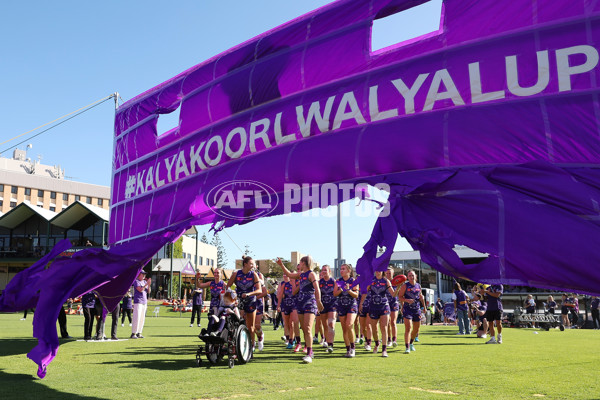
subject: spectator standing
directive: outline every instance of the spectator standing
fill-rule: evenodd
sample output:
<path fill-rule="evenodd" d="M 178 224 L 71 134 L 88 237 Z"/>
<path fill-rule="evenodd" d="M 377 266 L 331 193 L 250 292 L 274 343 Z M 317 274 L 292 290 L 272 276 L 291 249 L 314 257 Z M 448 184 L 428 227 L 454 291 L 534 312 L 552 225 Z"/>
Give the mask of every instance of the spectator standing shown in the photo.
<path fill-rule="evenodd" d="M 81 301 L 83 309 L 84 319 L 84 340 L 92 340 L 92 332 L 94 320 L 96 313 L 95 307 L 96 297 L 95 293 L 90 291 L 82 296 Z"/>
<path fill-rule="evenodd" d="M 600 314 L 599 310 L 600 300 L 597 296 L 592 296 L 591 305 L 592 322 L 593 324 L 594 329 L 600 329 Z"/>
<path fill-rule="evenodd" d="M 434 320 L 441 323 L 442 321 L 443 323 L 442 313 L 443 315 L 443 305 L 444 307 L 443 301 L 439 298 L 438 298 L 435 304 L 435 307 Z"/>
<path fill-rule="evenodd" d="M 484 292 L 487 296 L 487 310 L 485 316 L 488 322 L 491 339 L 485 343 L 487 344 L 502 344 L 502 319 L 503 307 L 501 299 L 503 292 L 503 285 L 499 284 L 488 286 Z M 498 338 L 496 341 L 495 332 L 495 326 L 498 332 Z"/>
<path fill-rule="evenodd" d="M 273 328 L 274 330 L 278 330 L 280 325 L 283 323 L 282 320 L 282 316 L 278 306 L 279 306 L 277 297 L 278 287 L 278 282 L 276 282 L 272 285 L 274 286 L 274 290 L 270 295 L 272 307 L 273 319 Z"/>
<path fill-rule="evenodd" d="M 547 303 L 546 305 L 548 313 L 548 314 L 553 315 L 554 315 L 557 304 L 554 300 L 553 296 L 551 295 L 549 295 L 547 299 Z"/>
<path fill-rule="evenodd" d="M 62 339 L 68 339 L 72 337 L 68 334 L 67 328 L 67 324 L 66 313 L 64 307 L 61 307 L 60 312 L 59 310 L 58 320 Z"/>
<path fill-rule="evenodd" d="M 561 306 L 561 313 L 562 323 L 565 328 L 569 329 L 571 324 L 570 325 L 570 321 L 568 317 L 569 308 L 568 303 L 568 297 L 566 293 L 562 293 Z"/>
<path fill-rule="evenodd" d="M 463 335 L 471 333 L 471 327 L 468 314 L 468 304 L 467 295 L 458 282 L 455 282 L 454 287 L 454 291 L 452 297 L 454 304 L 455 311 L 459 330 L 458 335 Z"/>
<path fill-rule="evenodd" d="M 193 327 L 194 322 L 194 318 L 197 314 L 197 326 L 199 327 L 202 325 L 200 324 L 203 302 L 203 290 L 200 288 L 196 288 L 193 295 L 192 300 L 192 311 L 191 316 L 190 327 Z"/>
<path fill-rule="evenodd" d="M 104 319 L 106 315 L 104 312 L 104 308 L 102 303 L 97 295 L 96 297 L 95 305 L 96 333 L 94 339 L 97 340 L 101 340 L 105 339 L 104 334 Z"/>
<path fill-rule="evenodd" d="M 572 316 L 572 320 L 571 329 L 575 329 L 577 328 L 577 324 L 579 320 L 579 304 L 578 295 L 572 293 L 567 300 L 567 304 L 569 308 L 569 310 Z"/>
<path fill-rule="evenodd" d="M 116 307 L 111 313 L 110 311 L 111 317 L 111 340 L 118 341 L 117 334 L 117 329 L 119 317 L 119 307 Z M 105 322 L 108 312 L 103 311 L 107 309 L 103 309 L 100 315 L 99 328 L 97 328 L 97 331 L 96 340 L 106 339 L 105 338 L 104 334 L 105 330 Z"/>
<path fill-rule="evenodd" d="M 151 283 L 151 278 L 145 279 L 146 274 L 142 269 L 133 285 L 134 288 L 133 303 L 132 333 L 130 337 L 132 339 L 144 338 L 142 334 L 145 321 L 145 317 L 147 306 L 147 296 L 149 292 Z"/>
<path fill-rule="evenodd" d="M 128 292 L 123 298 L 122 300 L 121 307 L 122 311 L 121 312 L 121 325 L 123 328 L 124 324 L 125 316 L 127 315 L 129 322 L 129 326 L 132 326 L 132 320 L 133 300 L 131 295 L 132 294 Z"/>
<path fill-rule="evenodd" d="M 530 294 L 529 294 L 526 299 L 524 304 L 524 306 L 525 304 L 526 314 L 533 314 L 535 313 L 536 305 L 535 300 L 534 300 L 532 295 Z"/>

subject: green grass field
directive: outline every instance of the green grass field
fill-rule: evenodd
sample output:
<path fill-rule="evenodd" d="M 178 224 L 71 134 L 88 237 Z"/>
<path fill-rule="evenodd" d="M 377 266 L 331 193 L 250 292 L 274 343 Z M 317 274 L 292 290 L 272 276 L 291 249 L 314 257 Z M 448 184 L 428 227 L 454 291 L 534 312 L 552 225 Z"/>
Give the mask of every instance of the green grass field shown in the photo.
<path fill-rule="evenodd" d="M 35 375 L 37 368 L 25 355 L 37 342 L 32 338 L 32 315 L 25 321 L 20 321 L 22 314 L 0 314 L 0 399 L 265 399 L 315 398 L 338 399 L 400 399 L 407 398 L 430 399 L 459 398 L 524 399 L 528 398 L 565 399 L 600 399 L 600 331 L 587 330 L 541 331 L 536 335 L 532 329 L 505 329 L 503 333 L 504 345 L 485 345 L 483 340 L 472 336 L 456 336 L 456 327 L 428 326 L 423 329 L 416 352 L 404 356 L 402 346 L 390 350 L 388 359 L 384 359 L 357 347 L 357 358 L 347 359 L 342 357 L 345 352 L 338 323 L 336 351 L 328 355 L 319 347 L 312 365 L 301 364 L 302 355 L 285 349 L 281 340 L 282 330 L 273 331 L 271 325 L 265 324 L 265 349 L 246 365 L 207 367 L 196 368 L 195 361 L 198 328 L 189 328 L 189 313 L 182 317 L 162 307 L 160 317 L 152 318 L 150 305 L 144 331 L 145 339 L 94 343 L 72 340 L 62 340 L 57 357 L 49 367 L 47 377 L 41 381 Z M 78 340 L 83 337 L 83 316 L 68 316 L 68 332 Z M 131 333 L 127 325 L 119 328 L 119 337 L 125 339 Z M 207 324 L 203 314 L 202 326 Z M 403 332 L 403 325 L 399 325 L 399 332 Z M 107 327 L 110 334 L 110 316 Z"/>

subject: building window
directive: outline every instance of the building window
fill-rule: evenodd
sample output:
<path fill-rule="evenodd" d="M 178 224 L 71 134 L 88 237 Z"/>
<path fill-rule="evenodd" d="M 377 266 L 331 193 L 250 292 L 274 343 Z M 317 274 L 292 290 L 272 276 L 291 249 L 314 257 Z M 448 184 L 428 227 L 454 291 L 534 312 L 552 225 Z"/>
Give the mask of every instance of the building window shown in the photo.
<path fill-rule="evenodd" d="M 3 205 L 3 200 L 0 200 L 0 207 L 4 206 Z"/>
<path fill-rule="evenodd" d="M 211 266 L 214 266 L 214 259 L 211 259 Z"/>
<path fill-rule="evenodd" d="M 13 208 L 15 208 L 17 204 L 17 202 L 15 201 L 11 201 L 10 203 L 10 207 Z"/>
<path fill-rule="evenodd" d="M 56 192 L 51 192 L 50 197 L 52 199 L 56 199 Z"/>
<path fill-rule="evenodd" d="M 98 206 L 102 206 L 103 204 L 103 199 L 99 198 L 98 198 L 97 202 Z"/>
<path fill-rule="evenodd" d="M 68 197 L 69 195 L 65 193 L 64 192 L 62 197 L 63 201 L 68 201 Z"/>
<path fill-rule="evenodd" d="M 80 197 L 81 199 L 80 195 L 75 195 L 75 201 L 80 201 Z"/>
<path fill-rule="evenodd" d="M 0 193 L 4 192 L 4 184 L 0 184 Z"/>
<path fill-rule="evenodd" d="M 31 189 L 29 188 L 25 188 L 25 194 L 26 196 L 30 196 L 31 194 Z"/>
<path fill-rule="evenodd" d="M 92 198 L 90 197 L 86 197 L 86 202 L 87 204 L 91 204 L 92 202 Z"/>
<path fill-rule="evenodd" d="M 11 186 L 11 193 L 13 194 L 17 194 L 18 188 L 17 186 Z"/>
<path fill-rule="evenodd" d="M 183 258 L 186 258 L 186 254 L 184 251 L 182 254 Z"/>
<path fill-rule="evenodd" d="M 187 257 L 189 259 L 191 259 L 191 254 L 188 254 Z"/>
<path fill-rule="evenodd" d="M 56 210 L 56 208 L 52 206 L 48 208 L 51 210 L 49 211 L 55 212 Z"/>
<path fill-rule="evenodd" d="M 44 191 L 42 190 L 38 190 L 38 197 L 43 197 L 44 195 Z"/>
<path fill-rule="evenodd" d="M 199 258 L 199 265 L 202 265 L 203 261 L 203 257 L 201 255 Z"/>

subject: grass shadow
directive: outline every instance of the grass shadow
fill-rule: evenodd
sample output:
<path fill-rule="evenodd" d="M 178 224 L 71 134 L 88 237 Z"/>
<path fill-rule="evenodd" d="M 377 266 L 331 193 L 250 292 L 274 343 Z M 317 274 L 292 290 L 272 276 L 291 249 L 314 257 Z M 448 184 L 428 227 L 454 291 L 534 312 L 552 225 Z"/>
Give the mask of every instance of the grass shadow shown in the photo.
<path fill-rule="evenodd" d="M 103 400 L 99 397 L 83 396 L 84 395 L 59 391 L 45 386 L 42 381 L 31 375 L 21 374 L 9 374 L 0 369 L 0 399 L 10 399 L 17 398 L 24 399 L 37 398 L 50 399 L 73 400 L 85 399 L 90 400 Z"/>
<path fill-rule="evenodd" d="M 195 354 L 192 354 L 189 360 L 170 360 L 166 359 L 162 360 L 135 360 L 132 362 L 131 360 L 123 361 L 109 361 L 98 363 L 104 365 L 122 366 L 124 368 L 143 369 L 147 369 L 161 371 L 180 371 L 196 367 Z"/>
<path fill-rule="evenodd" d="M 24 354 L 28 353 L 30 350 L 38 344 L 38 340 L 34 338 L 5 338 L 0 341 L 0 357 Z"/>

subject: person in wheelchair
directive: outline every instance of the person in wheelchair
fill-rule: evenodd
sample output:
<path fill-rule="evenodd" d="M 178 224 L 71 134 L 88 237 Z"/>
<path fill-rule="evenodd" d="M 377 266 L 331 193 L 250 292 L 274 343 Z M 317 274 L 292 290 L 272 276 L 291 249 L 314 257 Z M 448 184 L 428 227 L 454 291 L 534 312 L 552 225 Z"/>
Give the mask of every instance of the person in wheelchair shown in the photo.
<path fill-rule="evenodd" d="M 220 295 L 220 304 L 216 312 L 209 318 L 209 322 L 207 330 L 207 334 L 211 336 L 219 336 L 225 327 L 227 316 L 234 314 L 239 320 L 241 317 L 237 305 L 237 295 L 233 290 L 229 289 L 224 293 Z"/>

